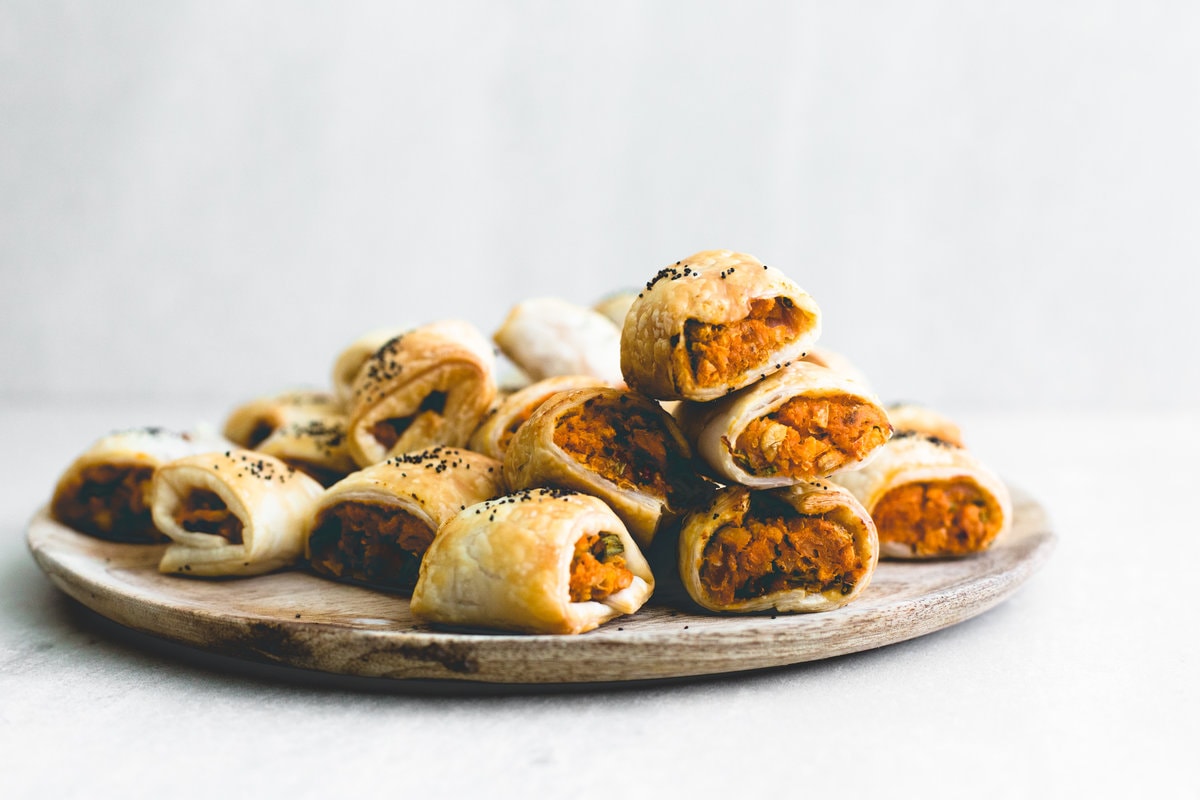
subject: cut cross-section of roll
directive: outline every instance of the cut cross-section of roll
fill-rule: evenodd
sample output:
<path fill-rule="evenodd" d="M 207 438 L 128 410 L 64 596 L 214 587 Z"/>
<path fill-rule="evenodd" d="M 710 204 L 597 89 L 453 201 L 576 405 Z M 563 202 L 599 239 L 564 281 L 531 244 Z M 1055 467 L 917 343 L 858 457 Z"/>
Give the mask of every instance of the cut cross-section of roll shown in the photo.
<path fill-rule="evenodd" d="M 348 449 L 347 436 L 348 419 L 341 404 L 330 394 L 323 392 L 294 391 L 251 401 L 235 408 L 226 421 L 225 434 L 234 444 L 274 456 L 309 475 L 327 487 L 358 468 Z"/>
<path fill-rule="evenodd" d="M 477 430 L 472 435 L 469 445 L 472 450 L 501 460 L 518 428 L 530 417 L 543 402 L 553 395 L 568 390 L 607 385 L 596 377 L 567 375 L 548 378 L 529 385 L 512 393 L 497 401 Z"/>
<path fill-rule="evenodd" d="M 402 592 L 412 591 L 422 557 L 440 526 L 462 509 L 504 493 L 501 462 L 476 453 L 455 448 L 441 447 L 398 456 L 352 474 L 327 490 L 318 501 L 307 539 L 306 556 L 313 571 L 325 577 Z"/>
<path fill-rule="evenodd" d="M 784 363 L 802 358 L 820 335 L 820 312 L 814 300 L 779 270 L 765 266 L 752 256 L 728 251 L 704 251 L 659 271 L 633 303 L 624 321 L 621 339 L 621 368 L 628 386 L 657 399 L 713 400 L 750 384 L 781 367 Z"/>
<path fill-rule="evenodd" d="M 412 596 L 411 609 L 419 617 L 441 624 L 544 634 L 575 634 L 591 630 L 611 619 L 638 611 L 651 595 L 655 581 L 648 564 L 622 522 L 605 503 L 594 497 L 555 489 L 533 489 L 467 507 L 442 527 L 421 564 L 419 580 Z"/>
<path fill-rule="evenodd" d="M 237 449 L 185 457 L 160 466 L 154 475 L 152 512 L 155 525 L 172 540 L 159 565 L 160 572 L 194 576 L 245 576 L 265 573 L 296 563 L 304 551 L 305 531 L 322 489 L 320 483 L 273 457 L 253 451 Z"/>
<path fill-rule="evenodd" d="M 719 490 L 710 504 L 687 516 L 679 536 L 679 573 L 690 596 L 705 609 L 726 612 L 750 612 L 774 609 L 787 612 L 827 611 L 845 605 L 857 597 L 869 584 L 880 554 L 875 528 L 867 512 L 848 491 L 831 484 L 805 482 L 781 489 L 756 491 L 736 485 Z"/>

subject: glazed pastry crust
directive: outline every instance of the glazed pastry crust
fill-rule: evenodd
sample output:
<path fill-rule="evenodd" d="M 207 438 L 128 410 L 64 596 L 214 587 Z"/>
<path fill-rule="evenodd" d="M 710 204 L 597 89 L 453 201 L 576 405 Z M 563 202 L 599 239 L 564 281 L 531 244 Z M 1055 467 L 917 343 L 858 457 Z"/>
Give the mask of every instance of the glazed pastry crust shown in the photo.
<path fill-rule="evenodd" d="M 190 456 L 164 464 L 154 473 L 152 513 L 156 526 L 172 540 L 159 565 L 160 572 L 196 576 L 243 576 L 263 574 L 295 563 L 304 551 L 305 530 L 323 488 L 316 481 L 275 458 L 254 451 L 235 449 Z M 242 524 L 241 544 L 234 544 L 220 535 L 187 530 L 175 520 L 175 513 L 195 490 L 210 492 L 218 496 Z"/>
<path fill-rule="evenodd" d="M 331 381 L 335 400 L 344 407 L 348 407 L 353 399 L 353 385 L 362 367 L 371 356 L 390 340 L 404 333 L 408 328 L 382 328 L 365 333 L 348 345 L 337 357 L 332 370 Z"/>
<path fill-rule="evenodd" d="M 820 310 L 813 299 L 779 270 L 767 267 L 750 255 L 722 250 L 700 252 L 661 271 L 635 300 L 626 316 L 621 337 L 621 370 L 629 386 L 659 400 L 688 399 L 702 401 L 713 400 L 748 385 L 777 369 L 776 365 L 802 358 L 820 335 Z M 712 386 L 699 386 L 689 371 L 676 368 L 680 360 L 687 361 L 685 326 L 690 319 L 710 325 L 728 325 L 743 320 L 750 314 L 752 301 L 778 297 L 790 299 L 795 308 L 803 312 L 804 323 L 794 338 L 772 349 L 762 349 L 762 360 Z"/>
<path fill-rule="evenodd" d="M 1004 536 L 1012 525 L 1012 501 L 1007 487 L 991 470 L 965 449 L 918 434 L 897 436 L 880 448 L 875 459 L 861 470 L 837 474 L 829 479 L 850 490 L 872 515 L 878 503 L 889 491 L 906 484 L 930 481 L 936 482 L 963 479 L 969 481 L 994 500 L 1001 513 L 1001 524 L 995 536 L 986 543 L 985 548 Z M 880 544 L 883 557 L 899 559 L 917 559 L 931 557 L 942 557 L 947 554 L 921 555 L 908 545 L 888 541 L 883 537 Z"/>
<path fill-rule="evenodd" d="M 850 591 L 844 594 L 838 589 L 821 592 L 795 588 L 725 603 L 712 596 L 701 579 L 701 567 L 709 540 L 728 524 L 738 525 L 749 511 L 753 490 L 740 486 L 728 486 L 718 491 L 708 506 L 698 509 L 685 519 L 679 538 L 678 565 L 681 578 L 688 593 L 697 604 L 711 611 L 745 613 L 775 609 L 782 612 L 819 612 L 838 608 L 857 598 L 870 582 L 879 559 L 879 544 L 872 518 L 851 493 L 836 485 L 820 481 L 798 483 L 788 488 L 769 490 L 773 496 L 786 502 L 801 516 L 829 516 L 852 533 L 855 553 L 867 570 Z"/>
<path fill-rule="evenodd" d="M 769 415 L 795 397 L 841 397 L 874 407 L 881 419 L 887 416 L 879 400 L 866 386 L 826 368 L 802 361 L 797 361 L 777 371 L 751 386 L 712 403 L 684 403 L 675 413 L 685 434 L 696 443 L 697 452 L 721 480 L 758 488 L 767 488 L 789 485 L 805 478 L 814 478 L 823 476 L 756 475 L 737 462 L 737 443 L 741 432 L 754 420 Z M 838 471 L 859 468 L 873 457 L 873 450 L 861 461 L 844 464 Z"/>
<path fill-rule="evenodd" d="M 655 582 L 649 566 L 620 519 L 600 500 L 583 494 L 537 489 L 467 507 L 444 525 L 424 557 L 410 607 L 415 615 L 435 623 L 541 634 L 575 634 L 594 629 L 610 619 L 637 611 L 650 598 Z M 575 544 L 583 535 L 604 532 L 620 537 L 627 567 L 633 574 L 632 584 L 601 601 L 571 602 L 569 588 L 570 570 Z"/>
<path fill-rule="evenodd" d="M 607 317 L 597 311 L 556 298 L 535 298 L 524 301 L 513 308 L 494 335 L 494 340 L 506 356 L 534 381 L 560 375 L 589 375 L 607 384 L 617 384 L 623 382 L 620 366 L 620 329 Z"/>
<path fill-rule="evenodd" d="M 813 345 L 802 360 L 830 369 L 846 378 L 856 381 L 865 387 L 870 385 L 864 373 L 852 362 L 840 352 L 834 351 L 820 345 Z"/>
<path fill-rule="evenodd" d="M 469 447 L 476 452 L 501 460 L 515 431 L 514 424 L 518 425 L 531 416 L 533 410 L 552 395 L 563 391 L 608 385 L 596 377 L 584 375 L 564 375 L 544 379 L 509 394 L 497 402 L 471 437 Z"/>
<path fill-rule="evenodd" d="M 349 423 L 348 446 L 353 459 L 362 467 L 377 463 L 392 455 L 440 445 L 463 447 L 495 398 L 494 359 L 490 345 L 475 328 L 463 321 L 443 321 L 417 328 L 389 341 L 368 359 L 355 380 Z M 414 418 L 389 449 L 372 434 L 372 427 L 385 420 L 406 417 Z M 434 391 L 444 394 L 444 410 L 436 414 L 421 410 L 421 405 Z"/>
<path fill-rule="evenodd" d="M 274 456 L 302 470 L 326 484 L 355 470 L 357 466 L 349 451 L 347 440 L 348 419 L 340 403 L 329 393 L 299 391 L 258 399 L 239 406 L 230 414 L 225 426 L 225 434 L 234 444 Z"/>
<path fill-rule="evenodd" d="M 887 406 L 888 416 L 897 435 L 916 433 L 937 439 L 959 447 L 965 447 L 961 430 L 957 423 L 940 413 L 928 408 L 913 404 L 896 404 Z"/>

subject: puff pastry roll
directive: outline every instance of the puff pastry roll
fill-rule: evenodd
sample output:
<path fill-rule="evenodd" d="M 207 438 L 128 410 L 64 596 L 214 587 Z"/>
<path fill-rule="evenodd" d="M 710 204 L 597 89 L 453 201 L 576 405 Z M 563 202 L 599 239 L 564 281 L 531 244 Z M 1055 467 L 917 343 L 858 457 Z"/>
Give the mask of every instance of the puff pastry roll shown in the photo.
<path fill-rule="evenodd" d="M 152 512 L 155 525 L 172 540 L 159 565 L 160 572 L 193 576 L 245 576 L 263 574 L 297 562 L 304 550 L 305 530 L 323 488 L 318 482 L 275 458 L 254 451 L 237 449 L 185 457 L 160 466 L 154 474 Z"/>
<path fill-rule="evenodd" d="M 919 559 L 964 556 L 984 550 L 1011 527 L 1012 505 L 1007 487 L 971 453 L 948 442 L 913 433 L 896 436 L 881 448 L 876 458 L 860 471 L 843 473 L 831 478 L 853 492 L 875 520 L 883 557 L 903 559 Z"/>
<path fill-rule="evenodd" d="M 676 412 L 683 428 L 695 442 L 699 453 L 716 474 L 726 481 L 761 488 L 781 486 L 859 467 L 892 433 L 886 410 L 865 386 L 815 364 L 801 361 L 792 363 L 751 386 L 715 402 L 703 404 L 686 403 Z"/>
<path fill-rule="evenodd" d="M 618 292 L 603 298 L 593 306 L 594 310 L 609 318 L 619 329 L 623 326 L 625 317 L 637 296 L 636 290 Z"/>
<path fill-rule="evenodd" d="M 558 375 L 589 375 L 611 384 L 623 383 L 620 365 L 620 329 L 601 313 L 557 298 L 537 298 L 524 301 L 513 308 L 493 337 L 503 353 L 534 381 Z"/>
<path fill-rule="evenodd" d="M 411 602 L 412 613 L 436 623 L 542 634 L 575 634 L 591 630 L 611 619 L 637 611 L 651 595 L 655 582 L 647 562 L 619 518 L 599 498 L 552 489 L 533 489 L 468 507 L 443 526 L 425 556 Z"/>
<path fill-rule="evenodd" d="M 752 256 L 723 250 L 701 252 L 660 271 L 633 302 L 624 323 L 621 338 L 621 368 L 628 386 L 661 400 L 712 400 L 743 387 L 780 368 L 783 363 L 803 358 L 820 334 L 820 312 L 814 300 L 779 270 L 765 266 Z"/>
<path fill-rule="evenodd" d="M 872 519 L 859 502 L 840 486 L 817 482 L 802 482 L 786 488 L 758 491 L 739 486 L 729 486 L 718 491 L 709 505 L 689 515 L 681 530 L 678 555 L 681 580 L 693 600 L 708 610 L 728 612 L 752 612 L 773 609 L 786 612 L 826 611 L 843 606 L 858 596 L 868 586 L 879 559 L 879 545 Z"/>
<path fill-rule="evenodd" d="M 355 340 L 342 351 L 335 360 L 332 372 L 332 385 L 335 398 L 344 407 L 349 406 L 353 398 L 353 384 L 364 363 L 387 342 L 405 332 L 407 328 L 383 328 L 366 333 Z"/>
<path fill-rule="evenodd" d="M 921 434 L 960 447 L 965 447 L 961 429 L 955 422 L 940 413 L 928 408 L 914 404 L 903 403 L 889 405 L 886 410 L 896 435 Z"/>
<path fill-rule="evenodd" d="M 848 379 L 854 380 L 865 386 L 869 385 L 864 373 L 855 366 L 850 360 L 840 353 L 815 344 L 801 360 L 828 368 Z"/>
<path fill-rule="evenodd" d="M 558 376 L 544 379 L 516 391 L 499 400 L 493 407 L 470 439 L 469 446 L 474 451 L 502 460 L 512 438 L 518 429 L 546 399 L 559 392 L 575 389 L 606 385 L 600 379 L 584 375 L 573 376 Z"/>
<path fill-rule="evenodd" d="M 505 454 L 505 477 L 511 489 L 552 486 L 593 494 L 610 504 L 642 547 L 649 546 L 662 519 L 675 519 L 697 500 L 704 486 L 695 470 L 691 449 L 674 419 L 655 402 L 637 393 L 611 388 L 592 388 L 563 392 L 548 398 L 516 432 Z"/>
<path fill-rule="evenodd" d="M 348 444 L 352 456 L 361 467 L 377 463 L 394 454 L 416 451 L 439 445 L 463 447 L 496 397 L 493 354 L 489 343 L 471 324 L 458 321 L 443 321 L 419 327 L 389 340 L 367 360 L 355 380 L 350 414 Z"/>
<path fill-rule="evenodd" d="M 304 472 L 327 487 L 356 469 L 357 465 L 350 454 L 346 437 L 348 420 L 341 404 L 329 392 L 293 391 L 276 396 L 254 400 L 235 409 L 226 421 L 225 435 L 234 444 L 271 455 Z"/>
<path fill-rule="evenodd" d="M 192 454 L 229 448 L 230 442 L 211 434 L 173 432 L 151 427 L 117 432 L 101 438 L 74 460 L 58 480 L 50 505 L 50 514 L 56 520 L 72 528 L 95 537 L 117 542 L 136 543 L 154 543 L 167 541 L 155 526 L 151 513 L 151 480 L 155 469 L 163 463 Z"/>
<path fill-rule="evenodd" d="M 400 456 L 355 472 L 326 491 L 318 501 L 307 539 L 306 556 L 312 569 L 321 576 L 405 592 L 413 590 L 420 562 L 439 527 L 462 509 L 504 493 L 501 462 L 479 454 L 454 448 L 438 448 Z"/>

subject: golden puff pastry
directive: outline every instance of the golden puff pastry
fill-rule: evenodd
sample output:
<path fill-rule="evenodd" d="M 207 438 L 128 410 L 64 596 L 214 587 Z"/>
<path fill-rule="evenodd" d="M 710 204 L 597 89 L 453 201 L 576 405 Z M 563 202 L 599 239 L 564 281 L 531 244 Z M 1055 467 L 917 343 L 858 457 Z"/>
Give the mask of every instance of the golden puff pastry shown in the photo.
<path fill-rule="evenodd" d="M 637 612 L 653 592 L 654 579 L 647 562 L 619 518 L 603 501 L 591 496 L 552 489 L 531 489 L 469 507 L 444 524 L 424 558 L 410 608 L 415 615 L 435 623 L 541 634 L 576 634 L 591 630 L 616 617 Z"/>
<path fill-rule="evenodd" d="M 614 293 L 603 298 L 593 306 L 594 310 L 609 318 L 618 328 L 622 327 L 629 310 L 638 294 L 636 290 L 631 290 Z"/>
<path fill-rule="evenodd" d="M 167 541 L 155 526 L 151 514 L 151 481 L 154 471 L 159 465 L 185 456 L 208 451 L 229 449 L 230 443 L 214 434 L 200 433 L 179 433 L 157 428 L 144 428 L 117 432 L 101 438 L 73 461 L 58 480 L 50 505 L 51 517 L 66 525 L 89 535 L 111 541 L 131 543 L 155 543 Z"/>
<path fill-rule="evenodd" d="M 442 321 L 420 327 L 389 340 L 366 361 L 355 380 L 350 413 L 348 442 L 351 455 L 361 467 L 385 460 L 388 456 L 441 445 L 463 447 L 496 397 L 493 353 L 487 341 L 472 325 L 459 321 Z"/>
<path fill-rule="evenodd" d="M 930 408 L 909 403 L 887 405 L 887 413 L 896 435 L 921 434 L 960 447 L 966 447 L 960 426 L 944 415 Z"/>
<path fill-rule="evenodd" d="M 695 469 L 691 450 L 674 419 L 655 402 L 639 394 L 615 388 L 591 388 L 562 392 L 547 399 L 517 431 L 505 454 L 505 477 L 512 489 L 552 486 L 579 491 L 600 497 L 612 507 L 642 547 L 649 546 L 662 521 L 677 518 L 697 500 L 704 486 Z"/>
<path fill-rule="evenodd" d="M 334 364 L 331 377 L 334 397 L 344 407 L 348 407 L 353 400 L 353 384 L 364 363 L 385 344 L 392 339 L 404 333 L 408 328 L 381 328 L 364 334 L 349 344 L 337 357 Z"/>
<path fill-rule="evenodd" d="M 403 592 L 413 590 L 420 562 L 439 527 L 463 508 L 505 493 L 501 462 L 473 452 L 450 447 L 440 447 L 399 456 L 358 471 L 329 488 L 319 499 L 307 536 L 306 556 L 312 569 L 322 576 Z"/>
<path fill-rule="evenodd" d="M 865 386 L 815 364 L 800 361 L 787 365 L 753 385 L 712 403 L 685 403 L 676 413 L 684 430 L 695 443 L 700 456 L 723 481 L 761 488 L 775 487 L 826 476 L 842 470 L 858 468 L 892 433 L 885 408 Z"/>
<path fill-rule="evenodd" d="M 304 551 L 305 530 L 323 488 L 317 481 L 268 455 L 242 448 L 185 457 L 160 466 L 154 474 L 152 510 L 155 525 L 171 539 L 158 568 L 162 572 L 193 576 L 245 576 L 262 574 L 296 563 Z"/>
<path fill-rule="evenodd" d="M 722 250 L 701 252 L 660 271 L 634 301 L 624 321 L 621 338 L 621 369 L 628 386 L 660 400 L 712 400 L 748 385 L 781 367 L 784 363 L 802 358 L 820 335 L 821 314 L 814 300 L 779 270 L 767 267 L 750 255 Z"/>
<path fill-rule="evenodd" d="M 510 442 L 517 430 L 545 400 L 556 393 L 573 389 L 604 386 L 604 382 L 595 377 L 583 375 L 563 375 L 544 379 L 518 390 L 499 399 L 473 434 L 468 445 L 474 451 L 502 460 Z"/>
<path fill-rule="evenodd" d="M 869 383 L 864 373 L 846 357 L 840 353 L 819 345 L 813 345 L 801 360 L 830 369 L 846 378 L 856 381 L 867 387 Z"/>
<path fill-rule="evenodd" d="M 512 309 L 493 337 L 503 353 L 534 381 L 560 375 L 589 375 L 609 384 L 623 383 L 620 366 L 620 329 L 609 319 L 599 312 L 555 298 L 535 298 L 521 302 Z"/>
<path fill-rule="evenodd" d="M 898 435 L 880 449 L 875 459 L 860 471 L 841 473 L 830 478 L 850 490 L 871 514 L 878 530 L 883 557 L 902 559 L 920 559 L 965 556 L 985 550 L 1011 527 L 1012 505 L 1009 492 L 1001 480 L 968 451 L 942 440 L 916 433 Z"/>
<path fill-rule="evenodd" d="M 728 486 L 718 491 L 710 504 L 687 516 L 679 538 L 678 563 L 681 579 L 690 596 L 704 609 L 726 612 L 753 612 L 774 609 L 785 612 L 814 612 L 835 609 L 855 599 L 868 586 L 879 558 L 879 544 L 870 515 L 850 493 L 835 485 L 822 482 L 803 482 L 784 488 L 759 491 L 740 486 Z"/>
<path fill-rule="evenodd" d="M 232 412 L 226 421 L 225 434 L 234 444 L 271 455 L 304 472 L 327 487 L 356 469 L 357 465 L 350 454 L 346 437 L 348 420 L 341 404 L 329 392 L 291 391 L 272 397 L 258 399 L 241 405 Z"/>

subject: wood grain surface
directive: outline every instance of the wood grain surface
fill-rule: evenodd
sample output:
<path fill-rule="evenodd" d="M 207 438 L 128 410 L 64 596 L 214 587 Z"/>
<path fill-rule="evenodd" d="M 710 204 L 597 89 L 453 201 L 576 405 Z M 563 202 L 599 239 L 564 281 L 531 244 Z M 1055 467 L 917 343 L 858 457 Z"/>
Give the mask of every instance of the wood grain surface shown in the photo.
<path fill-rule="evenodd" d="M 399 679 L 447 679 L 502 683 L 608 682 L 690 676 L 758 669 L 826 658 L 880 647 L 930 633 L 978 615 L 1010 596 L 1049 556 L 1055 539 L 1043 509 L 1030 495 L 1014 490 L 1014 528 L 985 553 L 967 559 L 926 562 L 882 562 L 861 598 L 833 612 L 797 615 L 718 616 L 700 613 L 667 586 L 642 611 L 578 636 L 534 636 L 444 631 L 418 622 L 411 616 L 406 598 L 324 580 L 300 571 L 229 580 L 201 580 L 160 574 L 156 569 L 164 545 L 116 545 L 83 535 L 52 521 L 43 509 L 29 522 L 27 544 L 40 567 L 61 590 L 100 614 L 133 629 L 220 654 L 341 674 Z"/>

